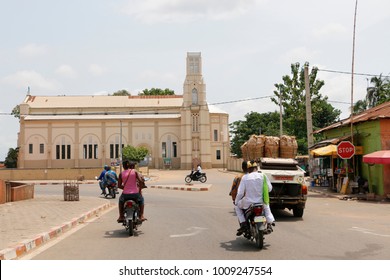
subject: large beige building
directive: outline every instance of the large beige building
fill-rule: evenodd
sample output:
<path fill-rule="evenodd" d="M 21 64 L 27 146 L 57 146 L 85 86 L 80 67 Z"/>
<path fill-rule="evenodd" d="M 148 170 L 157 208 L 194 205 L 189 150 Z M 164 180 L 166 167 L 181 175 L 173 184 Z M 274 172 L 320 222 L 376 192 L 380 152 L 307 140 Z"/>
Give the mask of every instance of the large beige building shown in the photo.
<path fill-rule="evenodd" d="M 206 86 L 203 80 L 201 54 L 197 52 L 187 53 L 186 75 L 182 95 L 162 96 L 37 96 L 27 95 L 20 107 L 20 130 L 18 140 L 19 153 L 18 168 L 73 168 L 100 167 L 121 158 L 121 146 L 131 145 L 136 147 L 145 146 L 151 154 L 147 157 L 150 167 L 159 168 L 190 169 L 199 162 L 203 168 L 222 167 L 226 163 L 229 145 L 228 114 L 207 103 L 206 96 Z"/>

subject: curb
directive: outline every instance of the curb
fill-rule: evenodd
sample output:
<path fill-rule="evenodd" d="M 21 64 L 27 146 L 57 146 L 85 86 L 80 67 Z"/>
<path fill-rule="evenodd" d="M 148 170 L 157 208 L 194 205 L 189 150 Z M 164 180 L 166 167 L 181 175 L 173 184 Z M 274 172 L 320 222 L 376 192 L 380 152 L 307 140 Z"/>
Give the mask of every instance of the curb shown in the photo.
<path fill-rule="evenodd" d="M 187 186 L 189 187 L 183 186 L 171 186 L 155 185 L 151 185 L 153 186 L 148 186 L 148 188 L 163 189 L 173 190 L 188 191 L 208 191 L 211 186 L 209 184 L 208 187 L 193 187 Z"/>
<path fill-rule="evenodd" d="M 49 181 L 45 182 L 39 181 L 41 182 L 31 182 L 35 185 L 63 185 L 64 183 L 63 181 L 59 182 L 55 182 Z M 97 181 L 77 181 L 78 183 L 83 184 L 97 184 Z M 65 179 L 64 181 L 66 181 Z"/>
<path fill-rule="evenodd" d="M 65 223 L 60 226 L 54 227 L 48 232 L 44 232 L 38 235 L 34 238 L 25 240 L 13 246 L 7 248 L 0 251 L 0 260 L 13 260 L 18 258 L 24 255 L 34 249 L 61 235 L 66 232 L 89 219 L 93 216 L 106 209 L 107 209 L 111 206 L 110 201 L 106 203 L 93 209 L 66 223 Z"/>

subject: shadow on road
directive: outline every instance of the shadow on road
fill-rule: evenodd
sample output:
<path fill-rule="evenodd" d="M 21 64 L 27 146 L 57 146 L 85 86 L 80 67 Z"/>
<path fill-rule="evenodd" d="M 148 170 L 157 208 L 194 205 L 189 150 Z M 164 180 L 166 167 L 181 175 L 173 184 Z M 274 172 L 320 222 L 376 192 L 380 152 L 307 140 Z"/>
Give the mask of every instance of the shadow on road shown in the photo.
<path fill-rule="evenodd" d="M 104 238 L 132 238 L 137 237 L 144 234 L 140 229 L 135 231 L 134 232 L 134 236 L 129 236 L 128 230 L 127 232 L 124 227 L 120 229 L 118 229 L 110 231 L 106 231 L 104 235 Z"/>
<path fill-rule="evenodd" d="M 227 251 L 238 252 L 252 252 L 259 251 L 258 247 L 257 249 L 254 242 L 247 239 L 243 237 L 238 237 L 234 240 L 219 243 L 221 244 L 219 246 Z M 267 249 L 270 245 L 266 243 L 266 239 L 264 242 L 264 246 L 262 250 L 267 250 Z"/>

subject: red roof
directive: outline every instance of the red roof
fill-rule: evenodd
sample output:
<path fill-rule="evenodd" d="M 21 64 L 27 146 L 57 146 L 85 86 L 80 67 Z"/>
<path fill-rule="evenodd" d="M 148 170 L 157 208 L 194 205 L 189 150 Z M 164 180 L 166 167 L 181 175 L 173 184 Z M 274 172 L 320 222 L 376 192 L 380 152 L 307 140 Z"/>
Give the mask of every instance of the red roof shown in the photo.
<path fill-rule="evenodd" d="M 353 116 L 352 119 L 352 123 L 354 124 L 362 122 L 371 121 L 373 120 L 384 119 L 390 118 L 390 100 L 389 102 L 383 103 L 375 107 L 369 109 Z M 314 134 L 337 128 L 351 125 L 351 117 L 349 117 L 324 128 L 317 130 L 313 132 Z"/>

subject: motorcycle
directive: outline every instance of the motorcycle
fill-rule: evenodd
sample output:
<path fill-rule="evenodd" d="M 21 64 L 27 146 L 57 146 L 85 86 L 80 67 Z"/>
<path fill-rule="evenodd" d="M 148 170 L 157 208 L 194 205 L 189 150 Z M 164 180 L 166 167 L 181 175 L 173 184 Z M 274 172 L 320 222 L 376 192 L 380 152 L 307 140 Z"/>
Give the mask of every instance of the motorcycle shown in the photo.
<path fill-rule="evenodd" d="M 196 172 L 192 171 L 191 172 L 191 173 L 185 177 L 185 182 L 187 183 L 191 183 L 191 181 L 201 181 L 199 182 L 204 183 L 208 180 L 207 179 L 206 173 L 201 173 L 199 176 Z"/>
<path fill-rule="evenodd" d="M 108 191 L 108 193 L 105 193 L 104 191 L 104 197 L 107 198 L 109 196 L 114 199 L 118 193 L 117 186 L 117 184 L 114 184 L 110 185 L 106 185 L 106 187 Z M 103 184 L 102 183 L 102 181 L 97 179 L 99 178 L 96 176 L 95 175 L 95 179 L 99 181 L 99 185 Z"/>
<path fill-rule="evenodd" d="M 142 224 L 142 222 L 139 216 L 139 212 L 140 210 L 139 206 L 137 202 L 133 200 L 128 200 L 124 202 L 124 218 L 123 225 L 128 232 L 129 236 L 133 236 L 134 235 L 134 231 Z"/>
<path fill-rule="evenodd" d="M 262 250 L 264 244 L 265 235 L 269 234 L 273 231 L 271 226 L 268 226 L 264 212 L 263 205 L 260 203 L 255 203 L 250 206 L 245 212 L 245 216 L 247 224 L 248 224 L 248 228 L 246 232 L 244 232 L 244 237 L 250 240 L 255 242 L 257 248 Z"/>
<path fill-rule="evenodd" d="M 106 186 L 108 191 L 108 192 L 109 193 L 105 194 L 105 198 L 108 198 L 106 197 L 111 196 L 111 198 L 115 199 L 116 195 L 117 192 L 118 194 L 117 188 L 117 184 L 115 183 L 111 184 Z"/>

